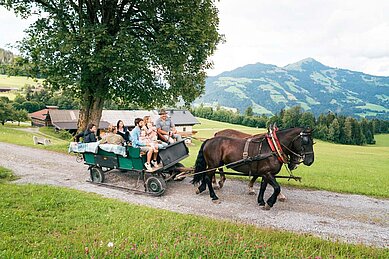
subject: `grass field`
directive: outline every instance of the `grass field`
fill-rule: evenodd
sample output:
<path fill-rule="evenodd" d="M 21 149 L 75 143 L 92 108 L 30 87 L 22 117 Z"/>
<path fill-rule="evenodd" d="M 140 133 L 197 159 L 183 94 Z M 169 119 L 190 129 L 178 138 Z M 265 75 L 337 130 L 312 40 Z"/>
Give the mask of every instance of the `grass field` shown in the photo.
<path fill-rule="evenodd" d="M 24 146 L 33 147 L 39 149 L 43 149 L 50 150 L 58 152 L 67 153 L 69 142 L 54 137 L 48 134 L 43 133 L 39 132 L 35 132 L 25 131 L 29 128 L 25 126 L 18 127 L 16 124 L 7 123 L 5 126 L 0 125 L 0 142 L 10 143 Z M 50 138 L 52 145 L 45 146 L 43 145 L 34 145 L 33 140 L 33 136 L 36 136 L 40 138 Z"/>
<path fill-rule="evenodd" d="M 5 182 L 10 181 L 17 179 L 18 178 L 14 176 L 11 170 L 8 169 L 0 166 L 0 184 Z"/>
<path fill-rule="evenodd" d="M 376 135 L 377 145 L 359 146 L 341 145 L 318 141 L 314 148 L 315 152 L 315 161 L 313 165 L 309 167 L 301 165 L 293 172 L 296 176 L 302 176 L 302 182 L 290 181 L 283 179 L 278 180 L 282 186 L 295 186 L 301 188 L 308 188 L 355 194 L 360 194 L 379 197 L 389 198 L 389 176 L 388 172 L 389 164 L 389 134 Z M 26 132 L 13 130 L 9 125 L 6 127 L 0 125 L 0 141 L 50 150 L 67 153 L 68 142 L 51 136 L 49 131 L 45 131 L 45 135 L 39 134 L 42 137 L 49 137 L 53 144 L 49 146 L 33 146 L 32 137 L 34 134 Z M 202 124 L 194 127 L 198 132 L 195 136 L 201 139 L 211 137 L 216 131 L 227 128 L 232 128 L 252 134 L 266 131 L 263 129 L 258 129 L 206 120 L 204 119 L 199 119 Z M 201 142 L 198 140 L 194 139 L 193 144 L 189 146 L 190 152 L 190 156 L 182 162 L 184 165 L 190 167 L 194 165 Z M 283 168 L 279 175 L 288 175 L 287 171 Z M 242 178 L 248 180 L 248 176 Z"/>
<path fill-rule="evenodd" d="M 195 134 L 195 138 L 209 138 L 213 136 L 215 132 L 219 131 L 223 129 L 228 129 L 228 128 L 237 130 L 250 134 L 256 134 L 266 132 L 266 129 L 260 128 L 253 128 L 240 125 L 231 124 L 227 123 L 214 121 L 206 119 L 201 118 L 197 118 L 201 124 L 193 126 L 193 130 L 199 131 Z"/>
<path fill-rule="evenodd" d="M 0 74 L 0 88 L 10 89 L 11 88 L 15 88 L 20 89 L 27 84 L 35 86 L 40 85 L 42 85 L 43 81 L 42 79 L 37 79 L 37 80 L 30 78 L 19 76 L 9 76 Z M 0 92 L 0 96 L 5 96 L 9 98 L 7 99 L 13 100 L 18 92 L 15 90 L 12 91 L 6 92 Z"/>
<path fill-rule="evenodd" d="M 253 226 L 190 215 L 186 215 L 124 203 L 96 195 L 58 187 L 26 185 L 0 184 L 0 258 L 111 258 L 115 257 L 126 258 L 268 258 L 389 258 L 389 249 L 380 249 L 356 245 L 325 241 L 309 235 L 301 235 L 288 232 L 257 228 Z"/>
<path fill-rule="evenodd" d="M 27 84 L 35 86 L 39 85 L 43 83 L 43 80 L 41 79 L 34 79 L 21 76 L 13 76 L 1 75 L 0 73 L 0 88 L 21 88 Z"/>

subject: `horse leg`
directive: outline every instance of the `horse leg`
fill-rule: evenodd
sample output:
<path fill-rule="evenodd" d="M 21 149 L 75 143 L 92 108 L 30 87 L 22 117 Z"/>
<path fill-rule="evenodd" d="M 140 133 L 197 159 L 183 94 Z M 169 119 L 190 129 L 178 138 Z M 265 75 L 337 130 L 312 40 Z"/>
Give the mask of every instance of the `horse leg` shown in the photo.
<path fill-rule="evenodd" d="M 286 196 L 281 192 L 280 192 L 277 199 L 281 202 L 285 202 L 286 200 Z"/>
<path fill-rule="evenodd" d="M 254 195 L 255 193 L 254 189 L 253 187 L 255 182 L 259 176 L 253 176 L 250 181 L 248 185 L 248 190 L 249 188 L 248 194 L 250 195 Z"/>
<path fill-rule="evenodd" d="M 257 202 L 258 200 L 258 205 L 261 206 L 265 206 L 264 195 L 268 182 L 267 181 L 265 178 L 262 178 L 262 179 L 259 192 Z"/>
<path fill-rule="evenodd" d="M 203 192 L 204 190 L 205 192 L 206 186 L 206 182 L 204 178 L 201 182 L 200 186 L 197 188 L 196 193 L 197 194 L 199 194 Z"/>
<path fill-rule="evenodd" d="M 212 178 L 212 185 L 215 190 L 219 189 L 219 185 L 217 185 L 216 179 L 216 175 L 213 175 Z"/>
<path fill-rule="evenodd" d="M 209 175 L 206 175 L 205 178 L 205 182 L 207 183 L 211 199 L 215 202 L 216 201 L 219 199 L 216 195 L 212 185 L 211 179 L 210 179 Z"/>
<path fill-rule="evenodd" d="M 268 179 L 269 184 L 273 187 L 274 191 L 273 193 L 267 201 L 265 206 L 264 209 L 266 210 L 270 210 L 271 206 L 272 208 L 274 204 L 275 204 L 277 200 L 277 196 L 278 196 L 281 190 L 281 188 L 277 181 L 276 180 L 272 174 Z"/>
<path fill-rule="evenodd" d="M 220 174 L 220 181 L 218 182 L 220 190 L 222 187 L 223 187 L 226 180 L 226 179 L 223 169 L 221 169 L 219 170 Z"/>

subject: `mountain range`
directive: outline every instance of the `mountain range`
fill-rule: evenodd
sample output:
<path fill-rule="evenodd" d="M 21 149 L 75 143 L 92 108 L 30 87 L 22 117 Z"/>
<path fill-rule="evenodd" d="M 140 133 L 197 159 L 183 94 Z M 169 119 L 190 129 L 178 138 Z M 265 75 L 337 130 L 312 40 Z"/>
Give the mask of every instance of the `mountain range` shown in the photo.
<path fill-rule="evenodd" d="M 360 117 L 377 118 L 389 120 L 389 77 L 368 75 L 360 72 L 326 66 L 312 58 L 308 58 L 281 68 L 275 65 L 258 63 L 248 65 L 214 76 L 208 77 L 206 81 L 205 94 L 195 102 L 214 105 L 218 104 L 225 107 L 236 108 L 242 113 L 251 105 L 255 114 L 265 114 L 269 115 L 277 113 L 282 109 L 288 108 L 299 105 L 306 111 L 311 111 L 316 115 L 330 111 L 335 113 Z"/>

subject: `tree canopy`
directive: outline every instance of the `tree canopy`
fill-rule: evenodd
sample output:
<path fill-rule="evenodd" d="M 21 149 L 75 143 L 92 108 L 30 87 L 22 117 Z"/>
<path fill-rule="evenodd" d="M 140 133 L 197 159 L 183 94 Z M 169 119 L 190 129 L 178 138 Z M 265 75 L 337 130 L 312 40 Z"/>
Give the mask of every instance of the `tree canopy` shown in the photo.
<path fill-rule="evenodd" d="M 119 100 L 145 107 L 154 107 L 161 104 L 168 105 L 181 100 L 188 104 L 204 91 L 206 71 L 212 64 L 207 60 L 223 37 L 218 32 L 218 13 L 213 0 L 148 0 L 107 0 L 0 0 L 0 4 L 25 18 L 36 13 L 40 17 L 27 31 L 27 35 L 20 43 L 19 48 L 23 57 L 31 66 L 32 75 L 44 75 L 54 88 L 70 91 L 81 100 L 81 108 L 79 126 L 84 128 L 88 122 L 98 123 L 105 100 Z"/>

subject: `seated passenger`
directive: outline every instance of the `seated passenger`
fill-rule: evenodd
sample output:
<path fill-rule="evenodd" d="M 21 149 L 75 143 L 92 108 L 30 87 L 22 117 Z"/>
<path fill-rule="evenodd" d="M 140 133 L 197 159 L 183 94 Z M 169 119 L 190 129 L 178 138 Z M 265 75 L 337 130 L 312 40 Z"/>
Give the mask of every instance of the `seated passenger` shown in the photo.
<path fill-rule="evenodd" d="M 167 146 L 168 145 L 166 142 L 158 141 L 157 130 L 158 129 L 154 126 L 150 116 L 145 116 L 143 120 L 144 120 L 144 126 L 142 129 L 142 134 L 144 131 L 144 135 L 146 136 L 142 136 L 145 140 L 151 143 L 151 146 L 153 146 L 157 145 L 159 149 L 160 149 Z"/>
<path fill-rule="evenodd" d="M 157 129 L 157 133 L 161 136 L 162 140 L 170 144 L 175 142 L 176 141 L 181 141 L 182 139 L 181 135 L 177 134 L 177 131 L 174 124 L 170 118 L 168 118 L 166 111 L 162 108 L 159 113 L 160 117 L 156 122 L 155 124 Z"/>
<path fill-rule="evenodd" d="M 129 140 L 129 133 L 128 128 L 124 126 L 124 124 L 122 120 L 119 120 L 117 123 L 117 134 L 123 137 L 123 138 L 127 143 Z"/>
<path fill-rule="evenodd" d="M 81 137 L 83 138 L 83 141 L 84 143 L 97 142 L 96 131 L 97 133 L 97 128 L 95 124 L 92 123 L 88 124 L 88 125 L 86 130 L 81 132 L 74 137 L 76 142 L 79 142 Z"/>
<path fill-rule="evenodd" d="M 148 171 L 152 171 L 152 165 L 157 167 L 157 162 L 158 148 L 157 150 L 151 147 L 150 144 L 145 143 L 141 138 L 141 129 L 142 129 L 144 125 L 144 121 L 140 118 L 136 118 L 134 122 L 135 126 L 135 128 L 131 131 L 130 135 L 131 135 L 132 146 L 135 148 L 140 148 L 141 153 L 142 152 L 147 152 L 146 161 L 145 166 Z M 151 161 L 152 156 L 153 157 L 153 161 Z"/>
<path fill-rule="evenodd" d="M 117 133 L 117 128 L 111 124 L 110 124 L 108 128 L 108 132 L 103 136 L 100 142 L 100 144 L 108 144 L 123 145 L 125 142 L 124 138 L 118 134 Z"/>

